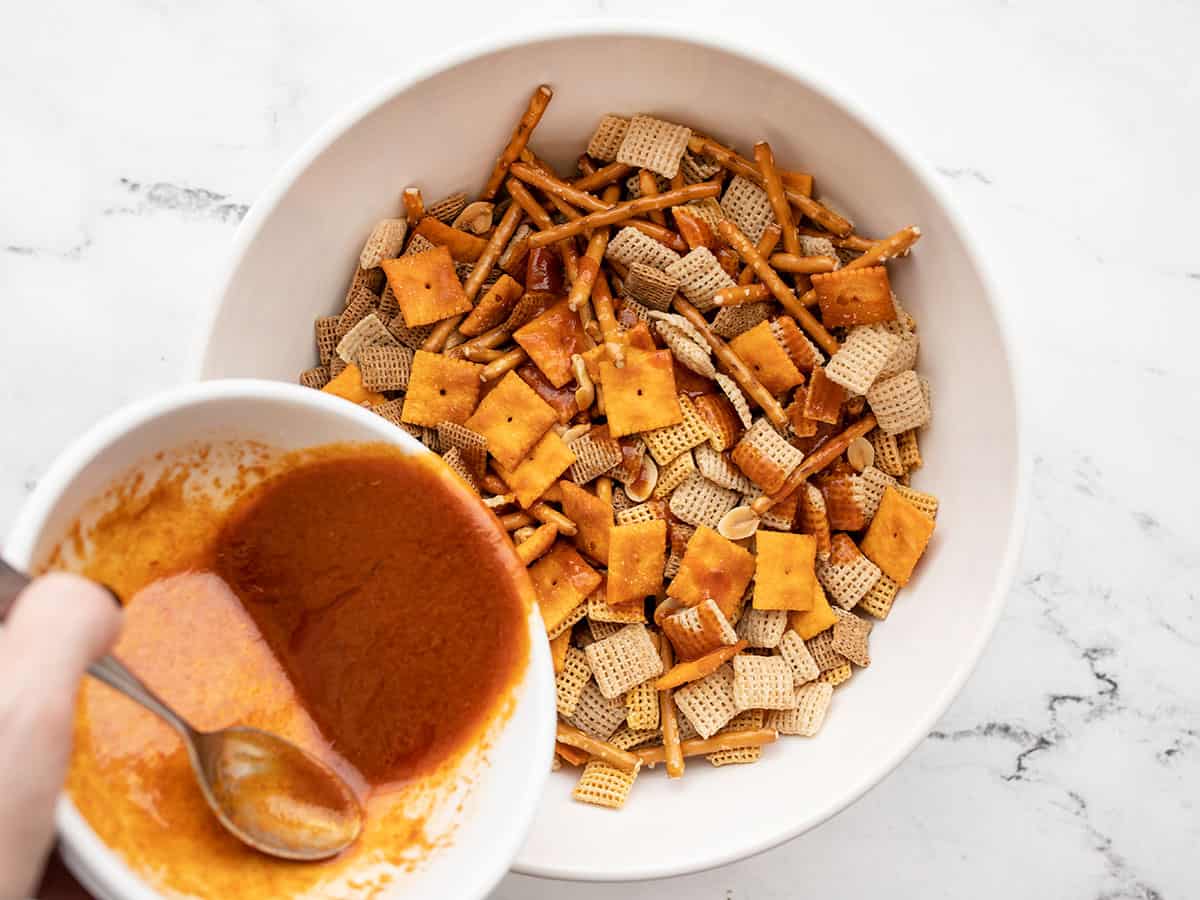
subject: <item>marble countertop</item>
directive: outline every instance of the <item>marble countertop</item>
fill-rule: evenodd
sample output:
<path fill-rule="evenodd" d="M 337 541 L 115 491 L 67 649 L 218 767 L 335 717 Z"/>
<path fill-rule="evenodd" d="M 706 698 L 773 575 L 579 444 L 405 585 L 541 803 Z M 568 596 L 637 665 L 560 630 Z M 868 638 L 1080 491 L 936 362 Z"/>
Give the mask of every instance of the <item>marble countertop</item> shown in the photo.
<path fill-rule="evenodd" d="M 696 876 L 623 886 L 566 885 L 510 876 L 496 891 L 495 900 L 654 900 L 669 898 L 906 897 L 1183 898 L 1200 894 L 1193 853 L 1200 840 L 1200 581 L 1199 496 L 1185 472 L 1200 450 L 1195 398 L 1200 388 L 1200 248 L 1196 238 L 1200 7 L 1182 1 L 1111 4 L 1034 0 L 912 0 L 810 8 L 762 0 L 753 19 L 733 16 L 744 4 L 661 0 L 653 18 L 712 22 L 802 54 L 854 94 L 936 165 L 988 252 L 1021 340 L 1034 464 L 1032 516 L 1020 569 L 1003 619 L 977 673 L 935 731 L 889 779 L 826 826 L 754 859 Z M 401 47 L 425 59 L 494 27 L 499 6 L 466 0 L 449 9 L 378 2 L 294 4 L 271 0 L 176 4 L 155 0 L 113 0 L 103 4 L 48 2 L 10 9 L 0 39 L 0 290 L 5 320 L 0 332 L 0 402 L 9 423 L 0 439 L 0 534 L 59 448 L 96 419 L 131 399 L 190 378 L 193 348 L 238 222 L 273 171 L 327 118 L 406 64 Z M 535 20 L 647 15 L 636 0 L 559 0 L 518 5 Z"/>

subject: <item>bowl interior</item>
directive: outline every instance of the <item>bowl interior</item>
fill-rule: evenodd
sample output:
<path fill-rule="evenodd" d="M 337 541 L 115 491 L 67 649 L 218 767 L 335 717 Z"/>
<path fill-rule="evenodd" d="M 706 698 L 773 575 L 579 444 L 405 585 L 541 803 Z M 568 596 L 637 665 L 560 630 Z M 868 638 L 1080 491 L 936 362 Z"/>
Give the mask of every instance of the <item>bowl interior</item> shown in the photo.
<path fill-rule="evenodd" d="M 283 451 L 343 441 L 387 441 L 416 454 L 429 451 L 384 420 L 339 399 L 295 386 L 270 382 L 226 381 L 200 384 L 144 403 L 100 424 L 57 462 L 22 514 L 5 552 L 15 564 L 25 565 L 44 556 L 62 536 L 86 502 L 100 495 L 112 482 L 159 451 L 198 442 L 258 441 Z M 440 803 L 440 822 L 454 821 L 424 865 L 410 874 L 396 876 L 386 895 L 409 898 L 482 897 L 507 869 L 528 824 L 548 772 L 553 720 L 553 686 L 542 621 L 536 610 L 531 610 L 528 626 L 534 651 L 515 693 L 512 714 L 494 730 L 482 759 L 466 759 L 456 772 L 454 801 Z M 97 897 L 127 900 L 154 897 L 113 852 L 106 848 L 66 798 L 60 802 L 58 822 L 68 863 Z M 340 892 L 331 886 L 329 896 L 356 896 L 348 887 Z"/>
<path fill-rule="evenodd" d="M 401 188 L 417 183 L 427 198 L 479 188 L 534 84 L 544 81 L 557 93 L 533 140 L 536 150 L 567 171 L 603 112 L 649 112 L 686 123 L 747 151 L 755 139 L 768 139 L 782 165 L 815 173 L 819 193 L 850 214 L 864 235 L 880 235 L 917 222 L 925 235 L 912 257 L 891 265 L 896 293 L 920 322 L 921 370 L 931 380 L 937 415 L 921 439 L 925 463 L 914 484 L 942 498 L 937 534 L 918 575 L 871 637 L 875 663 L 838 690 L 828 722 L 817 739 L 788 738 L 767 749 L 758 765 L 717 770 L 698 760 L 676 784 L 657 772 L 642 775 L 625 809 L 616 814 L 572 802 L 570 774 L 554 774 L 515 867 L 520 871 L 560 878 L 629 879 L 669 875 L 720 864 L 767 848 L 824 820 L 878 782 L 928 731 L 966 679 L 998 615 L 1015 548 L 1023 494 L 1016 401 L 1009 358 L 985 281 L 959 223 L 923 171 L 852 110 L 803 78 L 737 52 L 692 40 L 618 33 L 558 36 L 482 53 L 380 97 L 335 125 L 288 171 L 250 218 L 208 341 L 202 376 L 250 375 L 291 380 L 313 363 L 312 319 L 338 310 L 362 242 L 376 219 L 397 214 Z"/>

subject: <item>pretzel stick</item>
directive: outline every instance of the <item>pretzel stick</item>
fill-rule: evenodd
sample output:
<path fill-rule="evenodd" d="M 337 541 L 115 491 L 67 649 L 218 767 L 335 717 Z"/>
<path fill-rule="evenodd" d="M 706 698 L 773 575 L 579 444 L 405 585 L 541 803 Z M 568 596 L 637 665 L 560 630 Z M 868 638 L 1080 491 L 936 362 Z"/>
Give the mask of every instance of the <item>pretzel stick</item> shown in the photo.
<path fill-rule="evenodd" d="M 843 270 L 864 268 L 882 264 L 889 260 L 905 254 L 922 237 L 919 226 L 912 225 L 904 228 L 893 234 L 874 243 L 860 256 L 844 265 Z M 808 307 L 818 303 L 815 289 L 810 289 L 800 298 L 802 303 Z"/>
<path fill-rule="evenodd" d="M 801 274 L 816 274 L 834 271 L 837 265 L 838 260 L 832 257 L 822 255 L 814 256 L 807 256 L 797 255 L 790 252 L 772 254 L 769 258 L 769 262 L 772 267 L 779 271 Z"/>
<path fill-rule="evenodd" d="M 724 732 L 707 739 L 693 739 L 682 742 L 679 749 L 684 757 L 705 755 L 724 750 L 741 749 L 759 746 L 775 742 L 779 733 L 774 729 L 764 729 Z M 666 760 L 666 747 L 648 747 L 633 751 L 633 755 L 649 768 Z"/>
<path fill-rule="evenodd" d="M 510 339 L 512 331 L 506 330 L 502 325 L 494 328 L 455 347 L 446 354 L 456 358 L 470 358 L 469 354 L 477 350 L 490 349 L 497 347 Z"/>
<path fill-rule="evenodd" d="M 467 298 L 473 302 L 500 255 L 509 242 L 524 212 L 521 206 L 515 202 L 511 203 L 480 254 L 463 286 Z M 439 321 L 420 348 L 428 352 L 437 353 L 443 350 L 451 336 L 466 316 L 461 314 Z"/>
<path fill-rule="evenodd" d="M 659 690 L 660 722 L 663 743 L 662 750 L 669 778 L 678 778 L 684 775 L 685 765 L 681 747 L 676 709 L 671 689 Z M 673 653 L 671 644 L 664 636 L 660 636 L 658 648 L 664 671 L 670 671 L 673 663 Z"/>
<path fill-rule="evenodd" d="M 508 351 L 501 357 L 487 364 L 480 373 L 480 381 L 487 382 L 498 379 L 528 360 L 528 355 L 524 349 L 517 347 Z"/>
<path fill-rule="evenodd" d="M 694 134 L 689 140 L 689 148 L 693 153 L 707 155 L 723 167 L 763 187 L 762 174 L 755 165 L 732 150 L 711 139 Z M 843 236 L 853 233 L 853 224 L 838 214 L 793 188 L 785 186 L 784 193 L 788 201 L 810 219 L 832 233 Z"/>
<path fill-rule="evenodd" d="M 475 346 L 469 346 L 464 349 L 454 348 L 451 349 L 460 351 L 452 354 L 449 350 L 446 355 L 450 355 L 454 358 L 461 358 L 473 362 L 486 364 L 494 361 L 502 357 L 506 351 L 489 348 L 482 348 Z M 466 345 L 460 345 L 461 348 Z"/>
<path fill-rule="evenodd" d="M 577 158 L 577 166 L 581 177 L 585 177 L 593 174 L 599 170 L 590 157 L 585 152 Z"/>
<path fill-rule="evenodd" d="M 424 216 L 424 206 L 420 189 L 416 187 L 406 187 L 401 195 L 406 219 L 409 228 L 413 230 Z"/>
<path fill-rule="evenodd" d="M 571 766 L 578 767 L 583 765 L 591 758 L 585 753 L 575 748 L 558 741 L 555 741 L 555 753 Z"/>
<path fill-rule="evenodd" d="M 545 494 L 542 499 L 533 504 L 528 511 L 533 517 L 544 524 L 551 524 L 555 526 L 560 534 L 570 537 L 578 533 L 577 523 L 544 502 Z"/>
<path fill-rule="evenodd" d="M 677 687 L 683 684 L 700 679 L 714 672 L 723 664 L 734 657 L 748 646 L 747 640 L 739 640 L 735 644 L 720 647 L 696 659 L 676 664 L 655 682 L 656 689 L 663 690 Z"/>
<path fill-rule="evenodd" d="M 618 324 L 615 317 L 612 294 L 606 274 L 603 270 L 598 273 L 592 296 L 594 309 L 607 355 L 617 368 L 624 368 L 624 354 Z M 597 385 L 596 398 L 597 412 L 600 407 L 600 399 L 599 386 Z"/>
<path fill-rule="evenodd" d="M 524 540 L 516 545 L 517 556 L 526 567 L 546 553 L 554 543 L 559 532 L 557 527 L 552 523 L 547 523 L 538 527 Z"/>
<path fill-rule="evenodd" d="M 878 241 L 855 234 L 852 234 L 842 237 L 817 229 L 801 226 L 797 229 L 800 235 L 829 239 L 835 247 L 853 250 L 859 252 L 864 252 Z"/>
<path fill-rule="evenodd" d="M 509 493 L 510 489 L 504 481 L 493 471 L 488 471 L 477 478 L 480 488 L 494 494 L 505 494 Z"/>
<path fill-rule="evenodd" d="M 571 183 L 574 188 L 581 191 L 593 191 L 599 188 L 605 187 L 618 181 L 630 173 L 633 167 L 622 163 L 614 162 L 591 172 L 587 172 L 580 178 Z"/>
<path fill-rule="evenodd" d="M 781 230 L 784 249 L 789 254 L 801 255 L 800 244 L 790 204 L 784 192 L 784 187 L 775 163 L 774 155 L 769 143 L 764 141 L 754 144 L 754 157 L 777 224 Z"/>
<path fill-rule="evenodd" d="M 539 230 L 546 230 L 554 227 L 554 223 L 544 208 L 533 196 L 520 180 L 510 177 L 506 184 L 508 190 L 515 203 L 519 204 Z M 558 244 L 563 259 L 564 269 L 570 281 L 574 283 L 578 276 L 578 254 L 573 240 L 569 239 Z"/>
<path fill-rule="evenodd" d="M 684 239 L 664 225 L 659 225 L 654 222 L 635 218 L 630 218 L 622 224 L 627 227 L 633 227 L 678 253 L 687 253 L 689 248 Z"/>
<path fill-rule="evenodd" d="M 526 512 L 519 512 L 509 513 L 499 517 L 501 524 L 505 527 L 506 531 L 511 532 L 526 526 L 532 525 L 537 521 Z"/>
<path fill-rule="evenodd" d="M 517 124 L 510 139 L 496 163 L 481 195 L 481 199 L 490 200 L 494 198 L 504 180 L 506 173 L 528 143 L 529 138 L 542 117 L 553 95 L 551 88 L 544 84 L 538 86 L 530 98 L 525 112 Z"/>
<path fill-rule="evenodd" d="M 638 174 L 639 189 L 641 196 L 656 197 L 659 193 L 656 175 L 647 169 L 641 168 Z M 666 226 L 665 213 L 661 210 L 654 210 L 649 213 L 650 221 L 660 225 Z"/>
<path fill-rule="evenodd" d="M 524 182 L 540 189 L 548 195 L 557 197 L 573 206 L 595 212 L 609 209 L 610 206 L 586 191 L 582 191 L 540 168 L 523 162 L 516 162 L 511 165 L 511 174 Z"/>
<path fill-rule="evenodd" d="M 718 227 L 720 235 L 735 249 L 745 262 L 752 265 L 760 281 L 767 286 L 775 297 L 822 349 L 831 355 L 839 350 L 839 343 L 824 327 L 818 319 L 806 308 L 761 255 L 745 235 L 730 220 L 722 220 Z"/>
<path fill-rule="evenodd" d="M 824 469 L 838 459 L 841 455 L 856 438 L 863 436 L 876 426 L 875 414 L 869 413 L 833 437 L 803 460 L 787 477 L 782 487 L 774 494 L 761 496 L 755 499 L 751 505 L 755 513 L 761 516 L 777 504 L 787 499 L 810 476 Z"/>
<path fill-rule="evenodd" d="M 565 223 L 547 231 L 536 233 L 530 237 L 531 249 L 544 246 L 593 228 L 615 224 L 655 209 L 663 209 L 698 199 L 717 196 L 721 186 L 714 182 L 704 182 L 690 186 L 678 191 L 670 191 L 651 198 L 644 197 L 618 204 L 606 210 L 591 213 L 577 220 Z"/>
<path fill-rule="evenodd" d="M 610 229 L 606 227 L 594 229 L 585 253 L 577 262 L 578 276 L 571 288 L 568 299 L 568 306 L 573 311 L 578 311 L 587 306 L 590 315 L 590 300 L 592 291 L 609 242 Z M 606 188 L 603 202 L 610 203 L 619 195 L 619 189 L 616 185 Z"/>
<path fill-rule="evenodd" d="M 578 729 L 560 721 L 557 725 L 556 738 L 559 742 L 584 751 L 588 754 L 628 773 L 636 772 L 640 765 L 638 758 L 632 753 L 622 750 L 607 742 L 596 739 Z"/>
<path fill-rule="evenodd" d="M 766 285 L 759 283 L 755 283 L 719 289 L 713 296 L 713 303 L 719 307 L 739 305 L 762 301 L 772 297 L 771 291 Z"/>
<path fill-rule="evenodd" d="M 749 368 L 723 340 L 713 332 L 701 313 L 686 300 L 676 296 L 674 306 L 703 336 L 722 366 L 748 395 L 760 406 L 767 417 L 782 433 L 787 433 L 789 420 L 782 407 L 772 394 L 766 389 Z"/>
<path fill-rule="evenodd" d="M 771 223 L 764 230 L 756 246 L 759 253 L 763 258 L 769 258 L 780 240 L 782 232 L 778 225 Z M 753 266 L 745 265 L 738 277 L 738 284 L 745 285 L 753 283 L 755 278 L 755 272 Z"/>

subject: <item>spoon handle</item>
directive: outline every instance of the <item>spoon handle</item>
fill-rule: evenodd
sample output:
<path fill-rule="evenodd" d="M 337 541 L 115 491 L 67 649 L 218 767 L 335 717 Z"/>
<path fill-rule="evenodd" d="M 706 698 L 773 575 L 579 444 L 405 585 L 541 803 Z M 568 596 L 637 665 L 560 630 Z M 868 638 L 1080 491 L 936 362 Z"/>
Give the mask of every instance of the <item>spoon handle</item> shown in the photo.
<path fill-rule="evenodd" d="M 87 667 L 89 674 L 155 713 L 186 737 L 193 738 L 197 736 L 194 728 L 147 686 L 115 656 L 108 654 Z"/>

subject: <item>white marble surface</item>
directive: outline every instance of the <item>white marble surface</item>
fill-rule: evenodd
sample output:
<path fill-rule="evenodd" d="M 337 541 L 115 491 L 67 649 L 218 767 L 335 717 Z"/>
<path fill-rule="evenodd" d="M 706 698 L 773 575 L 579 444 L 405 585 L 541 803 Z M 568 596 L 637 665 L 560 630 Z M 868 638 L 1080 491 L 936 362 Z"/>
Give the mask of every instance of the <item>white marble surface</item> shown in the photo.
<path fill-rule="evenodd" d="M 497 891 L 496 900 L 648 900 L 652 898 L 931 897 L 1183 898 L 1200 894 L 1195 848 L 1200 840 L 1199 496 L 1188 473 L 1200 449 L 1195 403 L 1200 372 L 1193 336 L 1200 325 L 1200 251 L 1196 238 L 1200 13 L 1191 2 L 1106 3 L 1029 0 L 861 0 L 853 6 L 662 1 L 652 8 L 654 18 L 717 19 L 728 29 L 753 29 L 811 60 L 859 97 L 936 164 L 987 249 L 1021 340 L 1035 465 L 1030 533 L 1006 614 L 975 677 L 930 738 L 882 785 L 826 827 L 757 858 L 698 876 L 633 886 L 562 885 L 511 876 Z M 0 372 L 0 534 L 59 447 L 98 417 L 133 398 L 189 378 L 192 351 L 235 227 L 273 170 L 326 118 L 405 64 L 402 47 L 426 57 L 519 17 L 493 4 L 332 3 L 114 0 L 103 4 L 48 2 L 8 7 L 0 37 Z M 517 5 L 530 20 L 647 15 L 644 0 L 561 0 Z M 753 6 L 756 18 L 730 17 Z"/>

